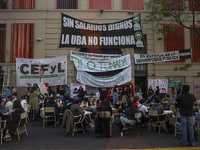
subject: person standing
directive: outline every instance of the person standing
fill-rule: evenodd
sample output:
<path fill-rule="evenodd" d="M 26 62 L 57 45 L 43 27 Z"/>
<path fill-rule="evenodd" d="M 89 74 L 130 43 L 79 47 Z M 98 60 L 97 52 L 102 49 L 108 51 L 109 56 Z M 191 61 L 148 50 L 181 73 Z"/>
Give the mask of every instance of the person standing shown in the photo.
<path fill-rule="evenodd" d="M 114 106 L 117 102 L 118 96 L 118 89 L 116 84 L 113 89 L 113 104 Z"/>
<path fill-rule="evenodd" d="M 154 94 L 154 92 L 151 85 L 150 86 L 148 90 L 149 98 L 150 100 Z"/>
<path fill-rule="evenodd" d="M 172 88 L 172 104 L 175 104 L 175 98 L 176 94 L 175 96 L 176 93 L 174 85 Z"/>
<path fill-rule="evenodd" d="M 141 88 L 139 87 L 137 87 L 136 92 L 134 96 L 134 97 L 137 96 L 138 96 L 140 101 L 142 98 L 141 92 Z"/>
<path fill-rule="evenodd" d="M 9 96 L 11 96 L 11 91 L 9 86 L 7 86 L 6 94 L 6 98 Z"/>
<path fill-rule="evenodd" d="M 30 120 L 31 120 L 35 121 L 36 117 L 36 111 L 37 113 L 39 108 L 38 103 L 38 97 L 40 93 L 39 94 L 39 90 L 38 92 L 33 86 L 28 94 L 29 98 L 30 105 L 31 107 L 30 111 L 31 109 Z"/>
<path fill-rule="evenodd" d="M 122 97 L 122 101 L 125 105 L 126 101 L 126 94 L 125 89 L 122 85 L 122 90 L 121 95 Z"/>
<path fill-rule="evenodd" d="M 181 90 L 180 85 L 178 85 L 177 92 L 177 96 L 181 94 Z"/>
<path fill-rule="evenodd" d="M 189 85 L 184 85 L 183 88 L 183 93 L 179 96 L 177 97 L 176 102 L 177 100 L 177 105 L 180 111 L 180 117 L 181 129 L 182 135 L 181 144 L 182 146 L 186 146 L 187 144 L 187 135 L 189 135 L 189 141 L 191 146 L 195 146 L 196 145 L 194 137 L 194 131 L 193 127 L 194 123 L 194 112 L 193 107 L 194 103 L 196 100 L 195 96 L 189 93 L 190 87 Z M 187 134 L 187 131 L 189 131 L 189 134 Z"/>
<path fill-rule="evenodd" d="M 156 86 L 156 88 L 155 95 L 158 96 L 160 95 L 160 91 L 159 86 Z"/>

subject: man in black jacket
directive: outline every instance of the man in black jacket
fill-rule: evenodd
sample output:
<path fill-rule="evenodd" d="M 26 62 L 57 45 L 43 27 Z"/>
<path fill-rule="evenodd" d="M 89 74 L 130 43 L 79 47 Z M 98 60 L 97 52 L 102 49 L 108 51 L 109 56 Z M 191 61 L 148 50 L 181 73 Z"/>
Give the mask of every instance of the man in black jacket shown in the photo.
<path fill-rule="evenodd" d="M 179 108 L 180 112 L 180 116 L 181 130 L 182 134 L 181 145 L 186 146 L 187 144 L 187 129 L 189 132 L 189 138 L 190 144 L 191 146 L 195 146 L 194 131 L 193 127 L 194 123 L 194 115 L 193 106 L 196 99 L 193 94 L 189 94 L 190 86 L 188 85 L 184 85 L 183 88 L 183 94 L 177 97 L 177 104 Z"/>

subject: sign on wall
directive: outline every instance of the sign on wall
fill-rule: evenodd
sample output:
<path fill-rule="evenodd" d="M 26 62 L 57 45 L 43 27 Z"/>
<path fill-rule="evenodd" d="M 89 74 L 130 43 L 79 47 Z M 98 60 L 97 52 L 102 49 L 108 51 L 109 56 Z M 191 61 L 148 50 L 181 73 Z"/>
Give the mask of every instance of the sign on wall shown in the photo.
<path fill-rule="evenodd" d="M 103 72 L 117 70 L 125 68 L 131 65 L 130 54 L 116 58 L 111 59 L 104 61 L 106 60 L 94 59 L 88 59 L 82 58 L 76 55 L 71 54 L 70 57 L 70 58 L 74 63 L 75 66 L 78 71 L 98 72 Z"/>
<path fill-rule="evenodd" d="M 140 47 L 144 47 L 142 30 L 141 23 L 141 19 L 140 15 L 137 15 L 127 19 L 117 22 L 106 24 L 98 24 L 86 22 L 72 17 L 64 14 L 62 12 L 62 27 L 59 47 L 71 47 L 84 48 L 82 47 L 91 48 L 125 48 Z"/>
<path fill-rule="evenodd" d="M 53 58 L 37 59 L 32 59 L 16 58 L 16 63 L 17 83 L 17 87 L 28 87 L 34 84 L 35 83 L 41 83 L 39 82 L 45 83 L 49 83 L 49 86 L 64 85 L 68 84 L 67 83 L 67 56 L 62 56 Z M 41 72 L 42 69 L 43 74 L 44 75 L 40 76 Z"/>
<path fill-rule="evenodd" d="M 191 59 L 192 55 L 191 49 L 184 49 L 186 50 L 173 51 L 165 53 L 157 54 L 134 54 L 135 64 L 154 63 L 157 62 L 162 62 L 171 61 L 180 60 Z"/>
<path fill-rule="evenodd" d="M 172 88 L 173 87 L 177 88 L 179 84 L 181 87 L 182 83 L 182 78 L 168 78 L 168 88 Z"/>
<path fill-rule="evenodd" d="M 160 92 L 161 93 L 167 93 L 168 91 L 168 80 L 166 79 L 149 79 L 148 82 L 148 90 L 150 86 L 151 86 L 155 93 L 156 89 L 156 86 L 159 86 Z"/>
<path fill-rule="evenodd" d="M 121 85 L 126 83 L 130 81 L 131 81 L 131 66 L 127 68 L 126 69 L 119 73 L 114 76 L 102 78 L 100 77 L 96 77 L 86 72 L 78 71 L 77 74 L 77 78 L 76 78 L 78 82 L 83 83 L 84 83 L 89 86 L 96 87 L 114 87 L 116 85 Z"/>

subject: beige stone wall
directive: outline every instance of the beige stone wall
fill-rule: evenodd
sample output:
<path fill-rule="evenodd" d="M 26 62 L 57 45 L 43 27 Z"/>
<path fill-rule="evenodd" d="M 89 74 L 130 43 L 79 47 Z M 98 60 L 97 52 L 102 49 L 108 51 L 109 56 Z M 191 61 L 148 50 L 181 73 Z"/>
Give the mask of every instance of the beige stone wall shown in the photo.
<path fill-rule="evenodd" d="M 103 14 L 98 10 L 89 10 L 89 0 L 78 0 L 78 10 L 56 9 L 56 0 L 36 0 L 36 9 L 31 10 L 31 9 L 26 10 L 24 9 L 19 10 L 11 9 L 11 4 L 12 0 L 10 0 L 9 6 L 8 10 L 0 10 L 0 23 L 7 23 L 6 38 L 6 49 L 10 51 L 11 39 L 11 23 L 34 23 L 34 58 L 45 58 L 58 56 L 63 55 L 68 55 L 68 72 L 72 72 L 73 77 L 68 77 L 68 83 L 72 82 L 73 78 L 76 79 L 76 71 L 73 63 L 69 60 L 69 56 L 70 50 L 79 50 L 74 48 L 58 48 L 60 39 L 61 27 L 61 12 L 76 18 L 93 23 L 109 23 L 119 21 L 131 17 L 127 12 L 132 12 L 135 14 L 142 13 L 142 19 L 144 19 L 144 16 L 149 12 L 145 10 L 143 11 L 136 11 L 122 10 L 122 0 L 112 0 L 112 10 L 105 10 Z M 152 64 L 148 64 L 148 73 L 155 73 L 155 77 L 149 77 L 149 79 L 168 79 L 168 77 L 181 77 L 183 80 L 183 84 L 188 84 L 192 87 L 191 91 L 193 91 L 193 83 L 197 83 L 200 82 L 200 78 L 197 78 L 195 73 L 200 70 L 199 64 L 197 63 L 193 65 L 193 68 L 186 72 L 177 72 L 173 71 L 173 67 L 182 65 L 185 63 L 154 63 Z M 164 40 L 157 40 L 158 37 L 164 37 L 161 35 L 157 35 L 153 30 L 153 24 L 146 24 L 142 23 L 143 33 L 147 35 L 147 54 L 164 53 Z M 132 71 L 134 71 L 134 49 L 122 49 L 123 54 L 131 54 L 132 64 Z M 190 31 L 185 29 L 185 48 L 190 48 Z M 13 73 L 11 79 L 12 85 L 16 86 L 15 64 L 11 64 L 11 69 Z M 37 41 L 36 38 L 42 38 L 42 41 Z M 190 64 L 191 60 L 188 60 L 186 62 Z"/>

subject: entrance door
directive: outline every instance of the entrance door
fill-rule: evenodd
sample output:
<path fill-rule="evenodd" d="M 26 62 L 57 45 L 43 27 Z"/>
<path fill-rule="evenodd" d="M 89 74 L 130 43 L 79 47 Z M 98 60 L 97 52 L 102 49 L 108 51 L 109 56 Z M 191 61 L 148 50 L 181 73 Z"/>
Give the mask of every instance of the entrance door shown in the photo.
<path fill-rule="evenodd" d="M 147 94 L 147 78 L 145 77 L 135 77 L 135 88 L 140 87 L 141 87 L 143 93 L 143 97 L 145 97 Z"/>

